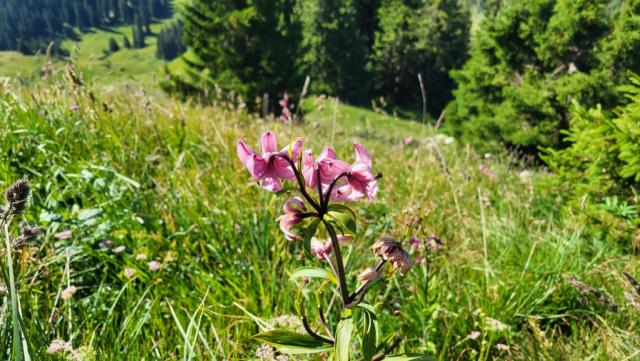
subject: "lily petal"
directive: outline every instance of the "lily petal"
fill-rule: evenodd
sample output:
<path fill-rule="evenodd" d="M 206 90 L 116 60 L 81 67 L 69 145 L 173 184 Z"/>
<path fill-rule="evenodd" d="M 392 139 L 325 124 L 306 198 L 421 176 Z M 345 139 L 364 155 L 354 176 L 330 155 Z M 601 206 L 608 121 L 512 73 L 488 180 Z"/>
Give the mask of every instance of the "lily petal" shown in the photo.
<path fill-rule="evenodd" d="M 263 153 L 272 153 L 277 151 L 277 143 L 276 138 L 273 132 L 269 131 L 267 131 L 262 135 L 260 140 L 261 148 Z"/>

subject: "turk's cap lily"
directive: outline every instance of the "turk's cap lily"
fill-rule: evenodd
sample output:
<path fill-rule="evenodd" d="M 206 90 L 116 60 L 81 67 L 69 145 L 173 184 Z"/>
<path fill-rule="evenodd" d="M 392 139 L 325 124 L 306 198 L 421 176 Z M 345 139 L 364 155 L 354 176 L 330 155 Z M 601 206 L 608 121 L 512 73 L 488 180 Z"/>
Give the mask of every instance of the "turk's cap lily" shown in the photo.
<path fill-rule="evenodd" d="M 332 249 L 332 244 L 330 240 L 329 240 L 325 242 L 324 243 L 316 238 L 311 239 L 311 246 L 310 244 L 311 251 L 315 254 L 318 259 L 323 260 L 331 253 Z"/>
<path fill-rule="evenodd" d="M 337 187 L 335 187 L 331 197 L 336 201 L 356 201 L 366 196 L 370 201 L 377 195 L 378 187 L 378 183 L 375 175 L 372 169 L 372 163 L 370 155 L 367 149 L 360 144 L 356 143 L 354 145 L 356 161 L 347 169 L 345 180 Z"/>
<path fill-rule="evenodd" d="M 284 202 L 283 209 L 284 214 L 280 216 L 277 220 L 281 229 L 285 235 L 285 238 L 290 241 L 297 240 L 301 239 L 301 237 L 295 233 L 291 231 L 291 228 L 298 224 L 303 220 L 302 215 L 306 210 L 306 208 L 302 199 L 298 197 L 291 197 Z"/>
<path fill-rule="evenodd" d="M 413 262 L 409 254 L 402 246 L 400 242 L 390 237 L 384 237 L 375 243 L 372 249 L 375 254 L 379 256 L 382 260 L 390 262 L 392 265 L 392 272 L 400 268 L 400 273 L 404 275 L 411 269 Z"/>
<path fill-rule="evenodd" d="M 302 160 L 302 172 L 306 185 L 311 188 L 315 188 L 318 181 L 325 186 L 329 185 L 337 176 L 348 171 L 351 165 L 344 161 L 337 159 L 334 149 L 330 147 L 325 147 L 316 159 L 314 159 L 312 152 L 308 150 L 304 152 Z M 320 173 L 320 179 L 318 180 L 318 170 Z"/>
<path fill-rule="evenodd" d="M 264 188 L 269 191 L 276 192 L 280 191 L 282 188 L 281 180 L 293 179 L 296 176 L 287 159 L 296 162 L 302 148 L 302 140 L 298 138 L 291 144 L 278 151 L 277 141 L 274 132 L 266 131 L 260 138 L 260 143 L 262 154 L 259 154 L 251 148 L 242 140 L 238 140 L 236 148 L 238 157 L 255 180 Z"/>

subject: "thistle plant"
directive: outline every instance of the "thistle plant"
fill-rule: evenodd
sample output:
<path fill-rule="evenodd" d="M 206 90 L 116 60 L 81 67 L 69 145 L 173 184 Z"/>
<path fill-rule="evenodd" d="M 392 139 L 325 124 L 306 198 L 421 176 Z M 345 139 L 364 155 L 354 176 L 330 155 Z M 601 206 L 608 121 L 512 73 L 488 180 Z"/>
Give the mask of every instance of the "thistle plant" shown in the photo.
<path fill-rule="evenodd" d="M 370 266 L 358 271 L 357 287 L 349 288 L 354 281 L 347 278 L 352 274 L 346 267 L 342 248 L 346 242 L 353 242 L 356 235 L 356 213 L 349 204 L 362 200 L 372 200 L 377 196 L 379 176 L 374 173 L 371 155 L 363 145 L 354 143 L 355 161 L 351 163 L 338 159 L 335 150 L 328 146 L 315 158 L 311 150 L 303 150 L 302 140 L 298 138 L 291 144 L 279 150 L 273 132 L 266 132 L 259 138 L 261 153 L 256 152 L 242 140 L 237 141 L 237 155 L 258 185 L 270 192 L 290 195 L 283 203 L 283 214 L 276 219 L 287 240 L 302 242 L 305 255 L 319 266 L 299 268 L 293 271 L 292 278 L 303 279 L 302 287 L 310 288 L 312 284 L 308 279 L 319 279 L 320 283 L 312 292 L 315 297 L 315 306 L 306 304 L 302 289 L 296 293 L 296 310 L 306 333 L 300 333 L 289 330 L 269 330 L 253 337 L 277 348 L 280 352 L 301 354 L 322 353 L 326 356 L 331 355 L 337 360 L 348 360 L 359 343 L 359 358 L 366 360 L 382 360 L 399 344 L 393 336 L 385 338 L 378 334 L 375 308 L 364 302 L 367 294 L 383 281 L 385 266 L 391 271 L 406 274 L 412 267 L 413 261 L 401 242 L 390 237 L 382 237 L 372 245 L 371 250 L 376 260 Z M 339 302 L 333 302 L 333 297 L 325 313 L 326 299 L 337 295 Z M 403 356 L 403 359 L 421 359 L 421 356 Z M 286 181 L 291 181 L 295 184 L 287 188 L 282 184 Z M 315 322 L 311 319 L 311 315 L 316 315 Z"/>

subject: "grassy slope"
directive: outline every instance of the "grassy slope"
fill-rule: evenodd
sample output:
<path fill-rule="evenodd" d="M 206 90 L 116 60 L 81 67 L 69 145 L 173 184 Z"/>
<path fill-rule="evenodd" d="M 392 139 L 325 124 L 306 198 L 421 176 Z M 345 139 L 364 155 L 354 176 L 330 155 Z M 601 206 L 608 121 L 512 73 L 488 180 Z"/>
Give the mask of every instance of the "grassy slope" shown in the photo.
<path fill-rule="evenodd" d="M 128 25 L 105 29 L 95 29 L 81 34 L 81 39 L 77 43 L 70 40 L 63 41 L 62 47 L 73 53 L 75 43 L 79 49 L 77 65 L 84 78 L 103 85 L 117 85 L 125 82 L 149 86 L 155 82 L 155 78 L 161 75 L 165 62 L 155 58 L 155 36 L 146 36 L 146 47 L 139 49 L 126 49 L 123 45 L 123 36 L 126 35 L 132 42 L 132 27 Z M 39 79 L 41 69 L 45 61 L 45 55 L 26 56 L 16 52 L 0 52 L 0 77 L 22 77 L 29 80 Z M 108 49 L 109 38 L 114 38 L 122 48 L 117 52 L 105 57 L 103 52 Z M 164 22 L 158 22 L 151 25 L 152 34 L 158 33 Z M 56 68 L 61 68 L 66 62 L 58 60 L 54 61 Z"/>
<path fill-rule="evenodd" d="M 292 268 L 313 263 L 300 257 L 300 244 L 286 242 L 274 221 L 284 199 L 262 191 L 252 183 L 235 154 L 235 140 L 242 136 L 252 143 L 263 130 L 274 129 L 281 141 L 304 135 L 306 145 L 318 151 L 323 144 L 334 144 L 341 158 L 352 158 L 351 142 L 358 139 L 374 154 L 374 168 L 384 174 L 377 202 L 359 204 L 360 238 L 351 245 L 349 260 L 353 276 L 373 259 L 367 248 L 383 233 L 406 238 L 404 223 L 415 214 L 424 218 L 421 238 L 434 233 L 444 241 L 446 247 L 426 266 L 415 267 L 407 277 L 391 276 L 378 297 L 367 296 L 380 313 L 380 326 L 385 333 L 396 332 L 404 337 L 400 350 L 434 353 L 440 360 L 461 359 L 567 360 L 622 359 L 640 351 L 636 311 L 624 306 L 622 270 L 637 270 L 636 258 L 624 254 L 614 245 L 606 245 L 581 237 L 580 228 L 562 221 L 556 213 L 553 194 L 543 188 L 544 173 L 521 179 L 518 166 L 506 159 L 484 159 L 462 144 L 433 143 L 435 130 L 415 123 L 405 122 L 325 100 L 316 102 L 304 125 L 291 126 L 252 117 L 222 106 L 212 108 L 187 105 L 138 93 L 93 91 L 100 101 L 93 102 L 88 91 L 61 83 L 36 89 L 11 87 L 0 95 L 0 150 L 4 156 L 0 168 L 3 188 L 19 176 L 29 175 L 36 189 L 27 218 L 45 228 L 44 235 L 29 252 L 22 252 L 22 301 L 30 339 L 41 353 L 53 338 L 72 339 L 74 346 L 94 350 L 101 360 L 147 360 L 252 358 L 258 344 L 248 338 L 260 329 L 249 314 L 275 324 L 274 317 L 295 312 L 291 294 L 298 287 L 287 278 Z M 571 274 L 607 291 L 624 308 L 612 313 L 589 297 L 583 297 L 564 281 Z M 72 300 L 55 303 L 56 294 L 70 283 L 80 289 Z M 104 238 L 127 247 L 120 255 L 98 247 Z M 52 235 L 63 229 L 73 229 L 73 239 L 59 241 Z M 161 272 L 149 272 L 146 263 L 152 259 L 162 262 Z M 498 174 L 493 180 L 478 169 L 482 162 Z M 127 266 L 136 270 L 135 280 L 128 280 L 122 273 Z M 147 261 L 135 260 L 138 253 L 148 254 Z M 6 349 L 6 338 L 0 337 L 0 349 Z M 508 352 L 497 348 L 498 343 L 510 346 Z M 72 104 L 81 105 L 77 113 L 69 109 Z"/>

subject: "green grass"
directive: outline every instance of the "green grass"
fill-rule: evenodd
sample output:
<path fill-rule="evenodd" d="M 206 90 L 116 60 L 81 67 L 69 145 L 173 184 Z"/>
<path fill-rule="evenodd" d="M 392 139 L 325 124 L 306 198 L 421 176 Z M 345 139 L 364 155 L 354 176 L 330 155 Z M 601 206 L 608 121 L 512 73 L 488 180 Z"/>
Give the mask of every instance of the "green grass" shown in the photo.
<path fill-rule="evenodd" d="M 631 359 L 640 352 L 636 310 L 626 304 L 622 292 L 628 288 L 621 274 L 624 269 L 638 276 L 636 257 L 618 246 L 583 237 L 580 226 L 562 219 L 553 189 L 545 188 L 546 173 L 534 169 L 531 177 L 521 177 L 522 165 L 508 158 L 485 158 L 461 143 L 445 144 L 431 127 L 336 103 L 333 99 L 311 99 L 304 104 L 308 111 L 303 125 L 287 125 L 249 115 L 226 105 L 203 107 L 138 93 L 82 88 L 51 78 L 48 83 L 24 87 L 12 83 L 0 91 L 0 153 L 0 186 L 5 187 L 20 176 L 29 176 L 35 190 L 24 219 L 43 228 L 42 237 L 18 253 L 18 283 L 26 331 L 38 360 L 58 359 L 44 352 L 52 339 L 68 340 L 100 360 L 253 359 L 259 344 L 249 338 L 260 330 L 256 318 L 274 325 L 277 316 L 295 314 L 292 294 L 300 286 L 289 279 L 290 271 L 302 265 L 318 265 L 301 257 L 301 244 L 286 241 L 275 223 L 284 199 L 264 192 L 252 182 L 235 155 L 235 141 L 242 137 L 254 145 L 258 136 L 267 129 L 275 130 L 281 142 L 303 135 L 306 147 L 316 149 L 332 143 L 341 157 L 351 159 L 353 140 L 366 144 L 374 158 L 374 168 L 383 174 L 378 200 L 358 204 L 359 236 L 347 249 L 351 285 L 358 271 L 375 260 L 369 249 L 378 236 L 408 237 L 405 222 L 416 215 L 423 218 L 419 236 L 437 235 L 446 246 L 425 265 L 417 266 L 405 277 L 389 274 L 379 293 L 368 294 L 367 301 L 378 310 L 381 330 L 403 338 L 398 350 L 431 353 L 438 359 L 588 360 Z M 581 295 L 566 282 L 566 276 L 574 276 L 608 293 L 622 307 L 616 313 L 599 304 L 595 298 Z M 9 324 L 0 323 L 0 350 L 10 349 Z M 69 301 L 56 300 L 56 295 L 69 284 L 79 289 Z M 104 239 L 127 248 L 118 254 L 98 246 Z M 73 238 L 58 241 L 53 235 L 62 230 L 73 230 Z M 151 259 L 163 263 L 160 272 L 151 272 L 146 265 Z M 478 168 L 483 163 L 497 175 L 489 178 Z M 124 277 L 124 268 L 135 269 L 134 279 Z M 142 252 L 148 260 L 135 259 Z"/>
<path fill-rule="evenodd" d="M 139 49 L 126 49 L 123 45 L 123 36 L 127 36 L 132 42 L 132 27 L 128 25 L 106 29 L 92 29 L 82 33 L 79 32 L 80 40 L 76 42 L 71 40 L 63 40 L 61 47 L 73 54 L 76 44 L 78 49 L 76 65 L 85 80 L 104 86 L 117 86 L 125 83 L 149 86 L 155 84 L 157 79 L 163 75 L 163 68 L 166 62 L 155 57 L 156 45 L 155 35 L 146 36 L 146 47 Z M 39 79 L 46 58 L 43 54 L 30 56 L 21 54 L 17 52 L 3 51 L 0 55 L 0 77 L 22 78 L 30 82 Z M 106 56 L 104 51 L 108 49 L 109 38 L 115 39 L 120 46 L 121 50 Z M 151 25 L 152 34 L 157 34 L 163 25 L 163 24 L 172 20 L 165 20 Z M 61 70 L 69 59 L 54 59 L 54 67 Z"/>

